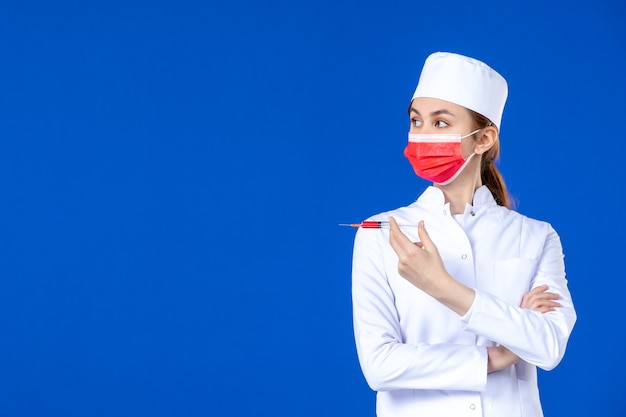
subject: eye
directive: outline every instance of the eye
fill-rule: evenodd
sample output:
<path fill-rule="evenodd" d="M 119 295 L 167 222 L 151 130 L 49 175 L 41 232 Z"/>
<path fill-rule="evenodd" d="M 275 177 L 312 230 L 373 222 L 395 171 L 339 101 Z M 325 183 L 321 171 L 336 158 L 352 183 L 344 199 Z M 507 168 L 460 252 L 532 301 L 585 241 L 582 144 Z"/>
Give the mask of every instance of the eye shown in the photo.
<path fill-rule="evenodd" d="M 421 127 L 422 125 L 422 121 L 416 118 L 412 118 L 411 121 L 411 126 L 414 127 Z"/>
<path fill-rule="evenodd" d="M 439 120 L 435 122 L 435 127 L 441 128 L 446 127 L 450 126 L 449 125 L 446 121 L 440 120 Z"/>

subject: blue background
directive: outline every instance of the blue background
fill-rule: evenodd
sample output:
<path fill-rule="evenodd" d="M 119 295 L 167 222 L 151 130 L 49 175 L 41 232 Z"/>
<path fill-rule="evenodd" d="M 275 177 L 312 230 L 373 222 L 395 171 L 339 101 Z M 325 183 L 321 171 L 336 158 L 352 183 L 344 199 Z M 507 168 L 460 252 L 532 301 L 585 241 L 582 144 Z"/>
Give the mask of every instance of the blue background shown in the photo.
<path fill-rule="evenodd" d="M 358 366 L 351 327 L 350 269 L 354 231 L 336 226 L 412 202 L 427 184 L 416 177 L 403 155 L 408 125 L 406 109 L 425 57 L 433 51 L 453 51 L 484 60 L 505 76 L 511 88 L 503 119 L 501 169 L 522 213 L 552 223 L 563 241 L 568 277 L 579 317 L 563 362 L 552 372 L 539 372 L 545 416 L 626 415 L 624 343 L 624 198 L 626 11 L 623 1 L 398 2 L 350 1 L 78 1 L 35 2 L 2 2 L 0 9 L 0 416 L 374 416 L 374 393 L 368 388 Z"/>

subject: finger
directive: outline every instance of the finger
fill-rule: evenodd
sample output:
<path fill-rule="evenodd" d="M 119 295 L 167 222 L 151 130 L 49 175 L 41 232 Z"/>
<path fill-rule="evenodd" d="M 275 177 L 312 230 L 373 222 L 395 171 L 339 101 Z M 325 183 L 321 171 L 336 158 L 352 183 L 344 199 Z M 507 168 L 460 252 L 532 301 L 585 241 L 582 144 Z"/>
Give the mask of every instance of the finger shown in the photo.
<path fill-rule="evenodd" d="M 529 310 L 542 312 L 551 311 L 555 311 L 557 307 L 561 307 L 560 303 L 555 302 L 551 301 L 543 301 L 545 302 L 534 303 L 528 308 Z"/>
<path fill-rule="evenodd" d="M 531 300 L 555 300 L 560 298 L 560 295 L 556 293 L 546 292 L 542 292 L 544 293 L 537 294 L 530 297 L 528 298 Z"/>
<path fill-rule="evenodd" d="M 522 298 L 520 305 L 521 308 L 526 308 L 527 306 L 527 295 L 525 294 Z"/>
<path fill-rule="evenodd" d="M 400 232 L 396 221 L 394 217 L 389 217 L 389 226 L 390 228 L 389 241 L 391 245 L 397 253 L 401 246 L 398 242 L 399 239 L 395 236 Z"/>
<path fill-rule="evenodd" d="M 553 300 L 559 299 L 560 297 L 560 295 L 556 293 L 551 293 L 545 292 L 547 293 L 543 293 L 537 296 L 538 297 L 542 299 Z"/>
<path fill-rule="evenodd" d="M 544 307 L 544 306 L 555 307 L 559 307 L 561 306 L 560 303 L 554 301 L 550 301 L 542 300 L 543 301 L 539 301 L 532 304 L 533 308 Z"/>
<path fill-rule="evenodd" d="M 418 234 L 420 241 L 422 245 L 422 249 L 428 249 L 433 248 L 435 247 L 425 227 L 424 221 L 423 220 L 418 223 Z"/>
<path fill-rule="evenodd" d="M 528 308 L 529 305 L 531 305 L 536 296 L 537 296 L 542 293 L 548 289 L 548 286 L 544 284 L 531 289 L 530 291 L 523 295 L 522 301 L 520 305 L 520 306 L 524 308 Z"/>
<path fill-rule="evenodd" d="M 557 302 L 551 300 L 555 300 L 559 298 L 557 294 L 541 294 L 541 295 L 533 297 L 522 302 L 521 307 L 533 310 L 543 306 L 559 307 L 562 305 Z"/>
<path fill-rule="evenodd" d="M 544 307 L 535 307 L 528 310 L 535 311 L 538 313 L 546 313 L 550 311 L 555 311 L 556 309 L 557 308 L 546 306 L 542 306 Z"/>
<path fill-rule="evenodd" d="M 550 302 L 548 303 L 540 303 L 534 304 L 526 309 L 533 310 L 537 311 L 536 310 L 548 308 L 557 308 L 562 306 L 558 303 Z"/>
<path fill-rule="evenodd" d="M 528 294 L 531 295 L 542 293 L 548 289 L 548 285 L 545 284 L 541 285 L 540 285 L 530 290 Z"/>
<path fill-rule="evenodd" d="M 539 294 L 529 297 L 528 302 L 530 304 L 535 303 L 539 303 L 548 301 L 553 300 L 557 300 L 562 297 L 559 296 L 559 295 L 552 292 L 547 292 Z"/>
<path fill-rule="evenodd" d="M 543 292 L 548 288 L 547 285 L 543 285 L 536 287 L 524 295 L 519 307 L 532 309 L 536 306 L 541 302 L 545 300 L 555 300 L 560 298 L 559 294 L 548 292 Z"/>
<path fill-rule="evenodd" d="M 390 232 L 389 241 L 391 245 L 394 250 L 398 255 L 406 253 L 412 245 L 412 243 L 400 229 L 394 217 L 389 217 L 390 228 Z"/>

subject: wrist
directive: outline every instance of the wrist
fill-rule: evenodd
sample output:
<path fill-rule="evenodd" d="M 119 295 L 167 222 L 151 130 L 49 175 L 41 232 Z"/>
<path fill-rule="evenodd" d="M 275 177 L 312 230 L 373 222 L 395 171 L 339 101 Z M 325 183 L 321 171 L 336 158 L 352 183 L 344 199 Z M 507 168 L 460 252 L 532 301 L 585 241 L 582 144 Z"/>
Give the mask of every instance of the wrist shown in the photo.
<path fill-rule="evenodd" d="M 488 354 L 488 373 L 501 370 L 513 365 L 519 361 L 521 361 L 519 357 L 508 349 L 503 346 L 500 345 L 496 346 L 487 348 Z"/>
<path fill-rule="evenodd" d="M 438 280 L 438 284 L 431 294 L 437 300 L 461 316 L 465 315 L 471 307 L 474 301 L 475 295 L 475 291 L 459 282 L 450 275 L 446 273 L 442 279 Z"/>

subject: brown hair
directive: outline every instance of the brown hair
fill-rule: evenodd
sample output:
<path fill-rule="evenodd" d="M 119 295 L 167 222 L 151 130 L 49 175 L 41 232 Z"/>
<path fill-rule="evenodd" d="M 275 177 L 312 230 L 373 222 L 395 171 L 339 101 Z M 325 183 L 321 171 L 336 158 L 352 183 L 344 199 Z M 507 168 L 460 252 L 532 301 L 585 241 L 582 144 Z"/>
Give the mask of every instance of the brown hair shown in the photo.
<path fill-rule="evenodd" d="M 498 137 L 493 146 L 486 152 L 482 154 L 481 163 L 481 177 L 482 183 L 488 187 L 498 205 L 508 208 L 512 208 L 512 202 L 502 175 L 494 163 L 499 157 L 500 147 Z M 471 110 L 470 111 L 478 130 L 488 126 L 493 126 L 492 122 L 484 116 Z"/>

